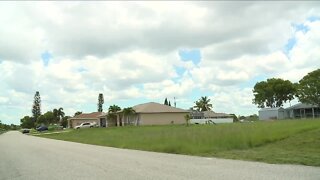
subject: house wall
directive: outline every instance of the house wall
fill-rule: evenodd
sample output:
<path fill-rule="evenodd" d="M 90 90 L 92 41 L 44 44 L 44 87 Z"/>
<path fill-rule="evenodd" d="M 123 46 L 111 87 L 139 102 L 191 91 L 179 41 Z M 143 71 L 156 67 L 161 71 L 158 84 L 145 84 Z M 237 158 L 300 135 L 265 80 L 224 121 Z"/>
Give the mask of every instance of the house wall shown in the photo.
<path fill-rule="evenodd" d="M 259 120 L 267 120 L 274 119 L 278 119 L 278 110 L 262 110 L 264 111 L 259 111 Z"/>
<path fill-rule="evenodd" d="M 106 127 L 110 127 L 115 126 L 117 125 L 117 121 L 115 117 L 115 119 L 111 118 L 107 118 L 107 120 L 106 125 L 107 123 Z"/>
<path fill-rule="evenodd" d="M 139 124 L 142 125 L 165 125 L 172 124 L 173 121 L 173 124 L 182 124 L 186 123 L 184 116 L 190 113 L 186 112 L 184 113 L 161 113 L 143 114 L 139 114 Z"/>
<path fill-rule="evenodd" d="M 284 119 L 288 118 L 286 111 L 284 109 L 280 109 L 278 112 L 278 119 Z"/>
<path fill-rule="evenodd" d="M 215 123 L 233 123 L 233 118 L 209 118 L 205 119 L 191 119 L 190 122 L 192 124 L 205 124 L 210 120 L 214 122 Z"/>
<path fill-rule="evenodd" d="M 286 110 L 290 113 L 290 118 L 316 118 L 320 117 L 320 108 L 299 108 L 295 109 L 290 109 Z"/>
<path fill-rule="evenodd" d="M 76 126 L 80 125 L 80 124 L 85 122 L 96 123 L 98 125 L 100 125 L 100 123 L 98 119 L 70 119 L 69 123 L 69 127 L 72 128 L 74 128 Z"/>

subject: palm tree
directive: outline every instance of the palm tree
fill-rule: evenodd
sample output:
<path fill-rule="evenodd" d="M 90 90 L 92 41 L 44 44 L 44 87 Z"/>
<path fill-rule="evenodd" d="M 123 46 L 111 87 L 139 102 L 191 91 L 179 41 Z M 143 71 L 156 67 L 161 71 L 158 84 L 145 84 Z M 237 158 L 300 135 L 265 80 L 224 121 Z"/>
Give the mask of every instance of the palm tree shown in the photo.
<path fill-rule="evenodd" d="M 58 110 L 58 114 L 57 114 L 59 118 L 59 123 L 65 115 L 64 111 L 63 113 L 63 109 L 61 106 Z"/>
<path fill-rule="evenodd" d="M 202 107 L 200 102 L 198 100 L 197 102 L 196 100 L 195 105 L 196 106 L 192 107 L 196 109 L 196 111 L 201 111 L 201 107 Z"/>
<path fill-rule="evenodd" d="M 130 124 L 131 120 L 130 119 L 131 116 L 135 114 L 135 110 L 131 107 L 127 107 L 129 108 L 124 108 L 122 113 L 123 119 L 123 121 L 126 116 L 126 123 L 129 124 Z"/>
<path fill-rule="evenodd" d="M 208 102 L 212 101 L 210 99 L 209 100 L 207 96 L 202 97 L 204 96 L 202 96 L 199 100 L 194 103 L 197 104 L 193 107 L 196 108 L 197 111 L 210 111 L 212 108 L 212 104 Z"/>
<path fill-rule="evenodd" d="M 53 114 L 55 121 L 54 119 L 55 122 L 53 123 L 57 123 L 60 122 L 63 117 L 64 117 L 65 113 L 63 112 L 63 108 L 61 107 L 58 109 L 53 109 Z"/>
<path fill-rule="evenodd" d="M 53 109 L 54 122 L 48 122 L 51 123 L 57 123 L 59 119 L 58 114 L 58 109 Z"/>
<path fill-rule="evenodd" d="M 120 107 L 116 105 L 111 105 L 113 106 L 109 106 L 108 112 L 107 119 L 109 119 L 108 122 L 109 123 L 111 123 L 109 120 L 112 120 L 115 126 L 116 124 L 117 126 L 116 120 L 117 122 L 117 117 L 115 113 L 116 113 L 122 109 Z"/>
<path fill-rule="evenodd" d="M 121 110 L 121 108 L 120 107 L 116 105 L 113 105 L 109 107 L 108 112 L 111 113 L 115 113 Z"/>

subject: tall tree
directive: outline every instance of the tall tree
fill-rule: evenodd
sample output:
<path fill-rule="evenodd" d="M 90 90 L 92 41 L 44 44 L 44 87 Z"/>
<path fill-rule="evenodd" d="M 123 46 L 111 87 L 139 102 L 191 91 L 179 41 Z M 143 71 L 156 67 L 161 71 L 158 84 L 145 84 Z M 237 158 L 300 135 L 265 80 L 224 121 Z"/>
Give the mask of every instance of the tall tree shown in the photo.
<path fill-rule="evenodd" d="M 272 79 L 267 79 L 267 81 L 262 81 L 255 84 L 253 91 L 254 96 L 253 103 L 257 105 L 258 105 L 259 108 L 270 107 L 281 107 L 285 102 L 290 101 L 293 99 L 296 92 L 296 89 L 294 85 L 289 80 L 285 80 L 277 78 L 270 78 Z"/>
<path fill-rule="evenodd" d="M 168 106 L 171 106 L 171 102 L 169 100 Z"/>
<path fill-rule="evenodd" d="M 197 111 L 210 111 L 212 108 L 212 104 L 210 102 L 211 100 L 206 96 L 203 97 L 203 95 L 199 100 L 195 102 L 195 104 L 194 109 L 195 107 Z"/>
<path fill-rule="evenodd" d="M 168 101 L 167 98 L 165 98 L 164 105 L 168 105 Z"/>
<path fill-rule="evenodd" d="M 320 107 L 320 69 L 318 69 L 309 73 L 300 80 L 298 85 L 297 86 L 297 95 L 300 102 L 309 104 L 316 105 L 319 107 Z"/>
<path fill-rule="evenodd" d="M 41 114 L 41 100 L 39 91 L 36 91 L 35 95 L 34 96 L 34 100 L 32 110 L 32 112 L 34 123 L 37 119 Z"/>
<path fill-rule="evenodd" d="M 103 95 L 101 92 L 98 97 L 98 112 L 102 112 L 103 111 L 103 107 L 104 101 Z"/>

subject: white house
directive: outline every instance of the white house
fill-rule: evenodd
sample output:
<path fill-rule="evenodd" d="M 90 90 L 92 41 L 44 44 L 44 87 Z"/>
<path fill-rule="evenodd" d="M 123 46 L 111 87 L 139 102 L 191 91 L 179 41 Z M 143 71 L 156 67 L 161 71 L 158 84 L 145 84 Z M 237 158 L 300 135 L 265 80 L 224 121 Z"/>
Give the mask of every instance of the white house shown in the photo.
<path fill-rule="evenodd" d="M 202 124 L 219 123 L 232 123 L 233 121 L 233 116 L 225 113 L 217 113 L 213 111 L 205 111 L 201 112 L 197 111 L 191 111 L 190 113 L 191 117 L 190 122 L 192 124 Z"/>
<path fill-rule="evenodd" d="M 276 107 L 278 108 L 263 108 L 259 110 L 259 120 L 263 120 L 280 119 L 284 119 L 286 118 L 286 114 L 285 109 L 281 107 Z"/>
<path fill-rule="evenodd" d="M 298 103 L 298 104 L 292 106 L 285 109 L 281 107 L 273 108 L 263 108 L 259 110 L 259 119 L 262 120 L 280 119 L 299 118 L 316 118 L 320 117 L 320 108 L 315 105 L 306 104 L 302 103 Z"/>

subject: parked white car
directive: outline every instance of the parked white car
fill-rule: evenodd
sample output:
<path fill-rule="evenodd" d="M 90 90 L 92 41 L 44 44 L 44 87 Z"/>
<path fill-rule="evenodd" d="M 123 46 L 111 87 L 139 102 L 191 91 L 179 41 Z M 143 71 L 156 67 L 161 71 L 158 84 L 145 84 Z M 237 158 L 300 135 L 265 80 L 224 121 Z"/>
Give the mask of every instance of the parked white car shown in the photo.
<path fill-rule="evenodd" d="M 95 126 L 95 124 L 87 122 L 83 123 L 79 124 L 81 125 L 75 126 L 75 129 L 86 128 L 91 128 Z"/>

